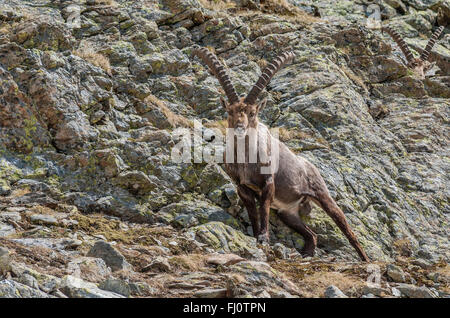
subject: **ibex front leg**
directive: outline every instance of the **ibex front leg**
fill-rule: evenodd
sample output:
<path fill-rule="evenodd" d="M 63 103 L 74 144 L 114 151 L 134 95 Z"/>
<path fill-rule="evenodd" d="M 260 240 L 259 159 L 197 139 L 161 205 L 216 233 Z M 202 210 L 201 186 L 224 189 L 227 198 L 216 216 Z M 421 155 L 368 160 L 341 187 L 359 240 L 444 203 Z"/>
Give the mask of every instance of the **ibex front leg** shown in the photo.
<path fill-rule="evenodd" d="M 259 218 L 256 206 L 255 199 L 257 198 L 257 194 L 251 189 L 244 185 L 238 185 L 238 194 L 240 198 L 243 202 L 247 210 L 248 214 L 252 227 L 254 237 L 257 238 L 260 233 L 260 225 Z"/>
<path fill-rule="evenodd" d="M 261 230 L 259 235 L 257 238 L 260 243 L 269 243 L 269 221 L 270 207 L 272 203 L 274 198 L 275 188 L 272 176 L 265 180 L 265 183 L 261 193 L 260 202 L 260 208 L 259 213 L 261 220 Z"/>

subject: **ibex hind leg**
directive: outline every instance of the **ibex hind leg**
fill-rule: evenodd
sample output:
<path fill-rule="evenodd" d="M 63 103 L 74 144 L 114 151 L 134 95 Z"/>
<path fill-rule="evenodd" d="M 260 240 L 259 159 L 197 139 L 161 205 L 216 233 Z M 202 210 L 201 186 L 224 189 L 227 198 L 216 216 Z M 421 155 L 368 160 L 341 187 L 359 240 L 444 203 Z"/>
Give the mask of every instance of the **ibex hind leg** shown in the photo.
<path fill-rule="evenodd" d="M 305 217 L 310 215 L 312 209 L 311 206 L 310 201 L 309 203 L 308 201 L 304 203 L 299 205 L 299 213 L 300 215 Z"/>
<path fill-rule="evenodd" d="M 316 201 L 321 207 L 333 220 L 339 228 L 347 238 L 350 243 L 354 248 L 357 252 L 360 257 L 363 261 L 369 261 L 369 259 L 364 251 L 350 227 L 343 212 L 337 205 L 331 196 L 326 192 L 319 192 L 316 197 Z"/>
<path fill-rule="evenodd" d="M 317 235 L 306 225 L 302 221 L 297 211 L 279 210 L 278 215 L 280 219 L 284 224 L 301 235 L 305 239 L 305 244 L 302 250 L 302 255 L 307 256 L 314 256 L 315 249 L 317 244 Z"/>

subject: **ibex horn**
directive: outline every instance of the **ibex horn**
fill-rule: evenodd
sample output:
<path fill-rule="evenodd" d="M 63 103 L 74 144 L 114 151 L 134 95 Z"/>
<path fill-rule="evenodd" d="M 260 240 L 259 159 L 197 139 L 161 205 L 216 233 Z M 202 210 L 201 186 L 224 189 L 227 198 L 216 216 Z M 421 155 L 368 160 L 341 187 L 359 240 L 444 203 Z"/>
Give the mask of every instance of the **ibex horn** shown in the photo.
<path fill-rule="evenodd" d="M 406 43 L 397 32 L 388 27 L 384 27 L 383 26 L 382 31 L 387 33 L 390 35 L 400 48 L 406 58 L 408 63 L 410 63 L 413 59 L 413 55 L 409 49 L 408 45 Z"/>
<path fill-rule="evenodd" d="M 430 39 L 420 57 L 421 60 L 423 61 L 427 61 L 429 57 L 429 55 L 435 44 L 437 40 L 441 34 L 444 29 L 444 26 L 441 26 L 435 31 Z"/>
<path fill-rule="evenodd" d="M 206 48 L 196 48 L 193 50 L 193 54 L 201 58 L 205 64 L 207 64 L 214 76 L 216 77 L 223 88 L 230 104 L 236 103 L 239 99 L 234 87 L 231 82 L 230 78 L 227 73 L 224 66 L 220 63 L 216 56 Z"/>
<path fill-rule="evenodd" d="M 247 104 L 254 104 L 262 91 L 266 87 L 273 76 L 277 72 L 286 64 L 292 61 L 295 57 L 295 53 L 291 51 L 280 54 L 275 58 L 273 62 L 268 65 L 264 70 L 256 83 L 252 88 L 246 97 L 244 101 Z"/>

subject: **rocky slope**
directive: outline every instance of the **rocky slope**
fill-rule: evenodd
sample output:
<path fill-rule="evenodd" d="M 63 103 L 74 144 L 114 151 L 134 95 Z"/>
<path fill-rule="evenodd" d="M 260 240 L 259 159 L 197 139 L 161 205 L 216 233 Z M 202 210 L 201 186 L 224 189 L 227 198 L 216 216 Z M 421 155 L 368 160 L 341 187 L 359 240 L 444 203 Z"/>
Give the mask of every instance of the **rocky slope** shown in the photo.
<path fill-rule="evenodd" d="M 73 24 L 73 0 L 0 0 L 0 297 L 189 297 L 343 297 L 342 293 L 352 297 L 447 297 L 449 292 L 449 177 L 450 37 L 447 27 L 431 55 L 437 66 L 426 80 L 418 79 L 403 65 L 401 52 L 388 35 L 366 27 L 372 1 L 267 0 L 261 3 L 252 1 L 164 0 L 81 0 L 80 25 Z M 280 129 L 281 138 L 295 151 L 318 166 L 330 190 L 374 264 L 362 264 L 334 223 L 317 207 L 305 220 L 318 235 L 319 249 L 316 258 L 302 259 L 297 251 L 303 246 L 302 237 L 293 233 L 271 215 L 271 247 L 258 246 L 253 239 L 245 209 L 240 205 L 234 186 L 218 164 L 177 164 L 170 160 L 171 149 L 179 140 L 171 134 L 176 127 L 191 127 L 195 118 L 208 127 L 223 127 L 224 113 L 218 99 L 224 91 L 202 63 L 190 56 L 194 45 L 208 46 L 226 63 L 239 93 L 244 93 L 253 85 L 265 64 L 283 50 L 293 50 L 298 57 L 276 75 L 263 94 L 269 101 L 261 116 L 267 125 Z M 377 0 L 383 24 L 393 26 L 418 53 L 436 28 L 450 20 L 449 0 Z M 382 281 L 377 287 L 366 283 L 376 273 Z"/>

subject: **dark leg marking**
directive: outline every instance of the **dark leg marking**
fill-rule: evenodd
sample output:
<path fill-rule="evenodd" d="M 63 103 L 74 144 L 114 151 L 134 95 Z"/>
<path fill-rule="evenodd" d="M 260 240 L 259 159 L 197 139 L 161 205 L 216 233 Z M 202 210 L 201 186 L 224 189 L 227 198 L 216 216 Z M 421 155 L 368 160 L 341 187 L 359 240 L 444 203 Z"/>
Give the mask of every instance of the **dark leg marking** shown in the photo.
<path fill-rule="evenodd" d="M 264 242 L 269 242 L 269 230 L 268 232 L 269 223 L 270 207 L 272 203 L 274 198 L 275 188 L 273 178 L 269 178 L 266 182 L 265 186 L 262 190 L 260 201 L 260 207 L 259 212 L 261 225 L 258 240 Z"/>
<path fill-rule="evenodd" d="M 252 227 L 253 231 L 253 235 L 257 238 L 260 233 L 260 225 L 259 218 L 256 206 L 255 199 L 257 196 L 255 192 L 249 188 L 244 185 L 238 185 L 238 194 L 240 198 L 243 202 L 247 210 Z"/>

